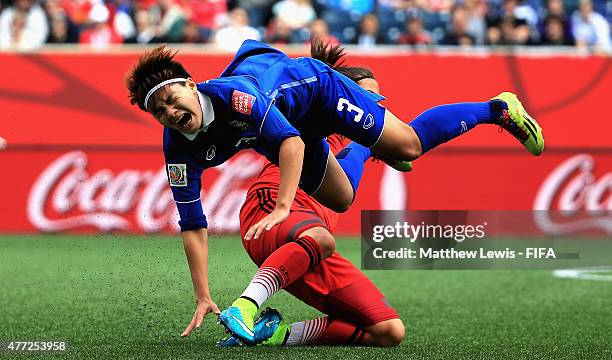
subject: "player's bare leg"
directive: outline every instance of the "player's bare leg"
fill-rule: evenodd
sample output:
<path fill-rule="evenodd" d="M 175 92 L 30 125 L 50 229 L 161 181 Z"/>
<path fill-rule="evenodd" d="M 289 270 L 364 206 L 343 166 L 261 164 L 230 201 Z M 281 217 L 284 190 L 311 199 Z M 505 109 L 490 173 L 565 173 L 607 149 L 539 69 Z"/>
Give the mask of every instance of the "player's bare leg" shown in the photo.
<path fill-rule="evenodd" d="M 354 198 L 354 190 L 345 172 L 340 165 L 337 159 L 330 153 L 328 159 L 326 173 L 319 189 L 312 195 L 318 202 L 332 210 L 339 213 L 344 212 L 349 208 Z"/>
<path fill-rule="evenodd" d="M 419 137 L 413 128 L 407 124 L 403 122 L 388 110 L 385 113 L 385 121 L 382 134 L 379 141 L 373 148 L 375 151 L 395 159 L 410 161 L 414 160 L 421 156 L 423 151 Z"/>
<path fill-rule="evenodd" d="M 373 156 L 383 161 L 397 170 L 405 172 L 412 170 L 412 164 L 407 161 L 400 161 L 396 158 L 392 158 L 388 156 L 383 157 L 378 154 L 374 155 L 370 149 L 354 142 L 348 145 L 335 156 L 328 155 L 326 172 L 323 180 L 318 190 L 311 194 L 318 202 L 332 210 L 339 213 L 345 212 L 349 208 L 353 201 L 363 174 L 365 162 Z"/>

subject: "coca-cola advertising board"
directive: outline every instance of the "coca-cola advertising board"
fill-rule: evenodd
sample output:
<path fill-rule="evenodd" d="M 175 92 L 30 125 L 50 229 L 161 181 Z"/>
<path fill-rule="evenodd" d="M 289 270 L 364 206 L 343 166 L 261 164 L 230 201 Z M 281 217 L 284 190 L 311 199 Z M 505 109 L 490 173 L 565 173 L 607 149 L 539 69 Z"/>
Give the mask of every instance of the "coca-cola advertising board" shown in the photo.
<path fill-rule="evenodd" d="M 565 233 L 587 229 L 612 232 L 612 121 L 604 108 L 612 89 L 612 76 L 609 71 L 610 58 L 599 57 L 490 55 L 480 57 L 398 53 L 386 55 L 350 55 L 349 63 L 369 66 L 373 69 L 387 98 L 385 105 L 406 122 L 433 105 L 462 101 L 483 101 L 504 90 L 517 92 L 545 130 L 546 150 L 541 157 L 532 157 L 507 133 L 499 133 L 495 126 L 482 126 L 417 160 L 413 173 L 400 174 L 379 163 L 368 163 L 356 200 L 351 209 L 340 217 L 337 233 L 358 234 L 360 209 L 561 210 L 568 211 L 564 218 L 547 217 L 546 212 L 538 212 L 535 221 L 547 233 Z M 161 128 L 145 114 L 130 106 L 122 77 L 139 53 L 112 54 L 58 53 L 26 54 L 0 54 L 0 107 L 3 113 L 0 125 L 0 136 L 6 143 L 0 154 L 2 171 L 0 233 L 46 232 L 97 232 L 118 231 L 132 233 L 178 232 L 177 213 L 166 180 L 161 149 Z M 238 228 L 238 212 L 250 182 L 257 174 L 263 160 L 253 152 L 244 152 L 227 163 L 204 173 L 202 201 L 213 233 L 235 233 Z M 231 56 L 186 52 L 178 55 L 198 81 L 218 76 Z"/>

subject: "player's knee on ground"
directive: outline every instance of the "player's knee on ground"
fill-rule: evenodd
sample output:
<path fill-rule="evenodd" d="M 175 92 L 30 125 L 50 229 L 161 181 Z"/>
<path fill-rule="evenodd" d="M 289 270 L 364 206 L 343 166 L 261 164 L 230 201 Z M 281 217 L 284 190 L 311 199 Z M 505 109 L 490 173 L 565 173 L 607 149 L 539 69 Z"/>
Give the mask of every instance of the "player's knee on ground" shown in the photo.
<path fill-rule="evenodd" d="M 369 327 L 366 330 L 371 338 L 372 345 L 388 347 L 398 346 L 403 341 L 405 334 L 405 328 L 402 321 L 399 319 L 391 319 L 379 323 Z"/>
<path fill-rule="evenodd" d="M 306 235 L 312 237 L 318 244 L 321 250 L 322 260 L 330 256 L 334 253 L 335 249 L 335 240 L 332 234 L 326 229 L 322 227 L 315 227 L 304 231 L 301 235 Z"/>

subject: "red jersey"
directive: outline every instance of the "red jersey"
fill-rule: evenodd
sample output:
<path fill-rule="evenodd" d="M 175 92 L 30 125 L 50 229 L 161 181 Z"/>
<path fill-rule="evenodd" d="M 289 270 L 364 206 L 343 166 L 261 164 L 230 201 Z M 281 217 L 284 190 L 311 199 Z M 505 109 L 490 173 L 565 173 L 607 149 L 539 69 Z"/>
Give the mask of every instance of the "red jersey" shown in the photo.
<path fill-rule="evenodd" d="M 383 295 L 367 277 L 348 260 L 336 252 L 284 289 L 307 304 L 326 314 L 351 321 L 362 327 L 370 326 L 386 320 L 400 318 L 385 299 Z M 240 224 L 243 246 L 255 264 L 260 267 L 268 257 L 281 247 L 297 238 L 302 233 L 313 227 L 323 227 L 332 232 L 338 219 L 338 214 L 323 206 L 302 190 L 298 189 L 288 217 L 285 221 L 262 234 L 258 239 L 244 240 L 244 235 L 251 226 L 259 221 L 274 209 L 274 199 L 278 193 L 280 178 L 279 167 L 267 162 L 258 177 L 250 188 L 240 214 Z M 345 138 L 335 135 L 328 138 L 330 149 L 334 154 L 341 150 L 348 142 Z"/>
<path fill-rule="evenodd" d="M 310 209 L 316 213 L 327 225 L 332 234 L 338 221 L 339 214 L 318 203 L 315 199 L 305 193 L 302 189 L 298 188 L 294 201 L 296 205 Z M 258 190 L 263 189 L 274 189 L 278 192 L 280 180 L 280 171 L 278 167 L 270 162 L 266 161 L 259 175 L 248 190 L 247 197 Z M 345 137 L 335 134 L 327 138 L 331 150 L 335 155 L 351 141 Z"/>

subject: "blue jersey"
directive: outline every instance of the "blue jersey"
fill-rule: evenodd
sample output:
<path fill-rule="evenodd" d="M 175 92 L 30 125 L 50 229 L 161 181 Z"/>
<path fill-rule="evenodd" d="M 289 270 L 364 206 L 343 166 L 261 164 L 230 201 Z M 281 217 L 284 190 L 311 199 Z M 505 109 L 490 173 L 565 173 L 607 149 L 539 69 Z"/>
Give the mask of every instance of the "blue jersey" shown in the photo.
<path fill-rule="evenodd" d="M 384 122 L 384 109 L 376 104 L 382 97 L 363 90 L 349 79 L 334 71 L 322 62 L 309 58 L 292 59 L 283 53 L 257 41 L 246 40 L 234 58 L 219 78 L 198 84 L 198 91 L 210 99 L 214 119 L 205 130 L 198 132 L 195 138 L 190 139 L 184 134 L 168 128 L 164 128 L 164 150 L 167 174 L 180 216 L 179 223 L 182 231 L 207 227 L 200 199 L 202 172 L 207 168 L 222 164 L 239 151 L 250 147 L 277 165 L 280 145 L 288 137 L 301 136 L 306 145 L 301 185 L 309 194 L 317 190 L 325 173 L 329 148 L 324 137 L 332 133 L 340 133 L 366 146 L 373 146 L 380 136 Z"/>
<path fill-rule="evenodd" d="M 233 60 L 223 72 L 221 76 L 243 76 L 253 79 L 259 89 L 267 96 L 273 99 L 275 105 L 288 120 L 300 133 L 305 142 L 316 141 L 333 133 L 342 133 L 341 124 L 334 121 L 338 98 L 343 96 L 343 91 L 338 87 L 346 87 L 345 92 L 360 94 L 363 98 L 355 101 L 363 105 L 364 99 L 370 106 L 385 98 L 379 95 L 367 92 L 343 75 L 335 71 L 321 61 L 307 57 L 292 59 L 282 52 L 258 41 L 248 40 L 243 43 Z M 347 94 L 349 98 L 353 95 Z"/>

